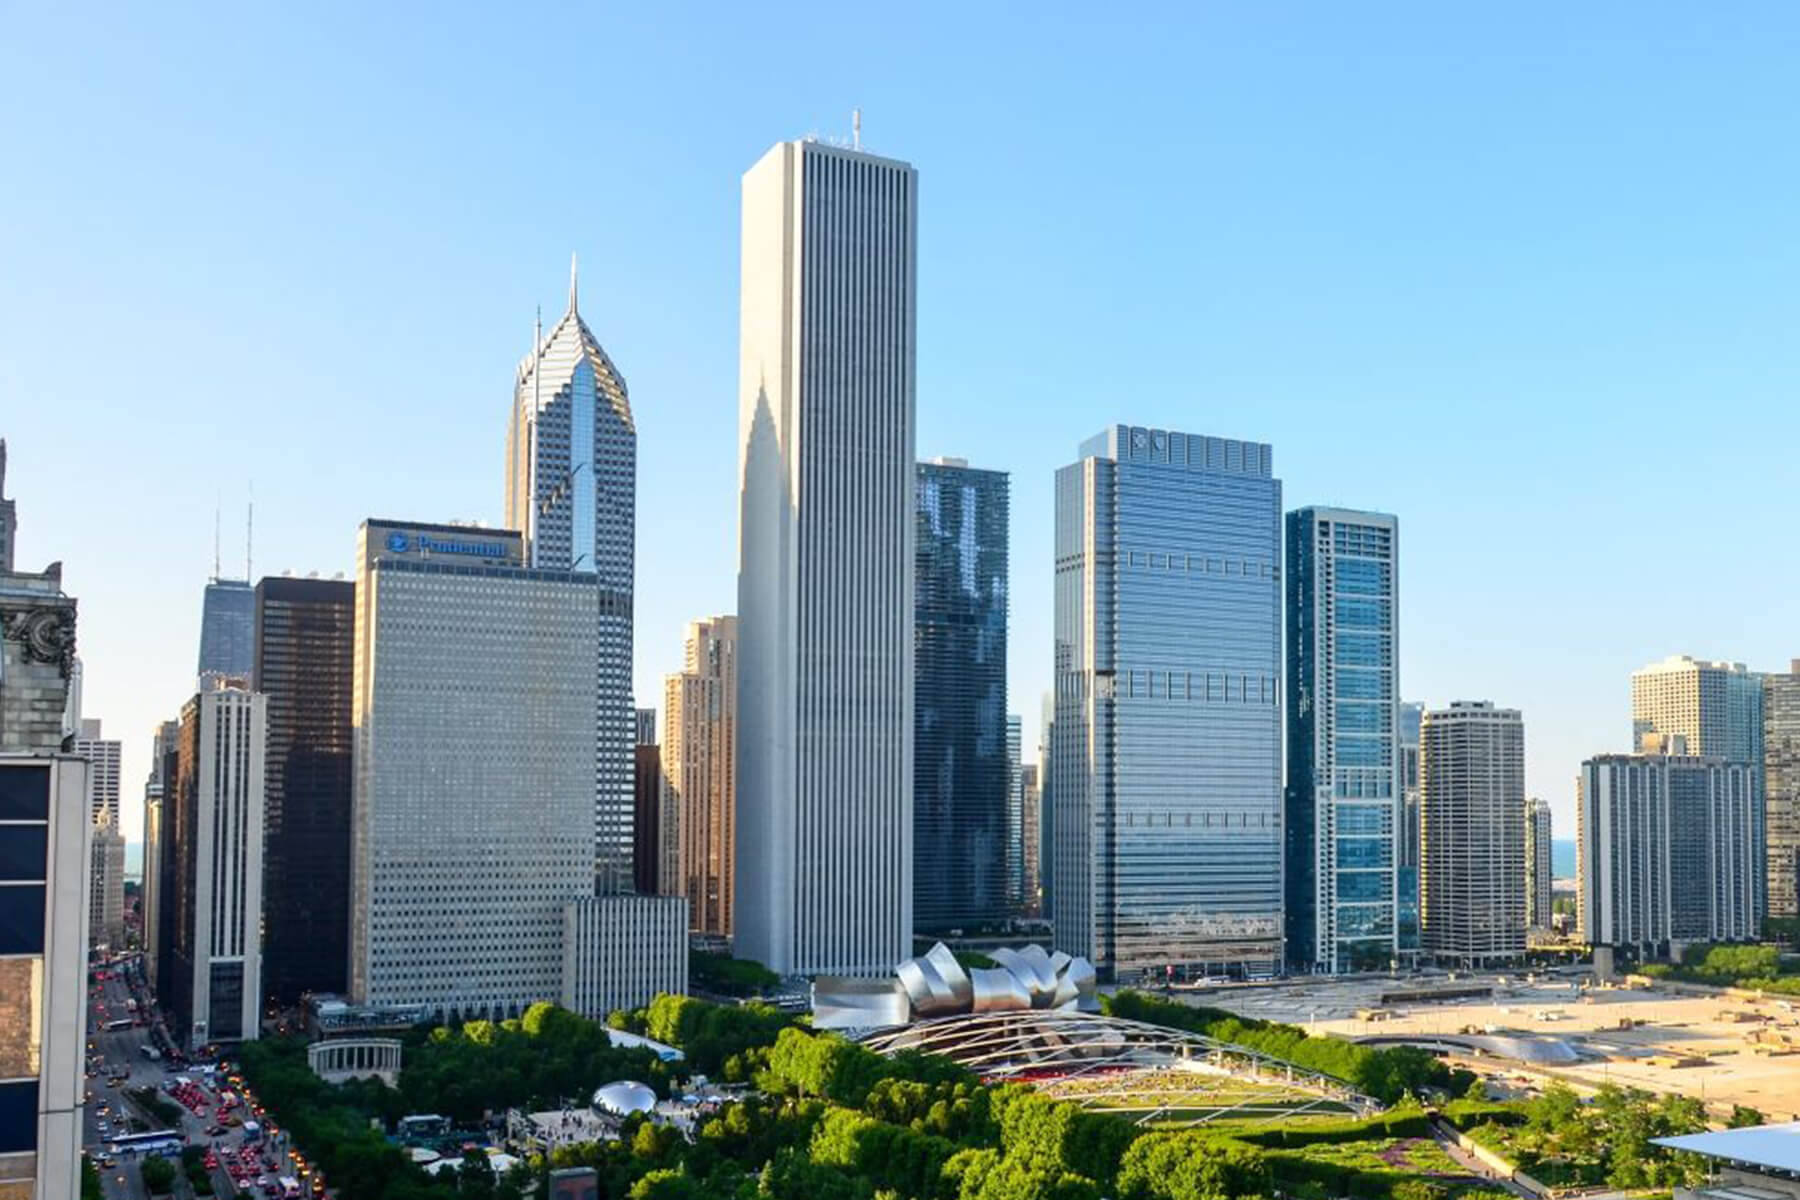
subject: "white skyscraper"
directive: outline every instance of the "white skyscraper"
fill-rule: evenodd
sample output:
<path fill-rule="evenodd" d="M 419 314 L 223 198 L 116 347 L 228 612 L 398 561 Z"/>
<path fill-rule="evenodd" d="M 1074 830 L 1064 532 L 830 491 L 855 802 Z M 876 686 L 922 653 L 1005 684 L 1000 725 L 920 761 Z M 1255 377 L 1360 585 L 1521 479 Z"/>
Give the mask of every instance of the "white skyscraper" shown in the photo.
<path fill-rule="evenodd" d="M 265 809 L 266 697 L 233 686 L 194 695 L 182 711 L 175 793 L 165 804 L 177 891 L 164 899 L 174 907 L 172 974 L 165 991 L 175 1018 L 174 1036 L 185 1048 L 196 1049 L 210 1043 L 256 1039 L 260 1032 L 261 996 L 262 851 Z"/>
<path fill-rule="evenodd" d="M 624 379 L 578 314 L 576 279 L 572 263 L 568 309 L 546 337 L 540 328 L 534 349 L 519 365 L 507 448 L 506 523 L 524 536 L 526 566 L 595 575 L 598 626 L 596 724 L 598 756 L 595 807 L 595 881 L 600 892 L 629 892 L 633 875 L 634 720 L 632 690 L 636 435 Z"/>
<path fill-rule="evenodd" d="M 88 718 L 81 720 L 74 752 L 88 761 L 89 820 L 94 824 L 90 860 L 90 943 L 122 950 L 124 943 L 123 912 L 124 838 L 119 829 L 120 809 L 120 741 L 103 739 L 101 720 Z"/>
<path fill-rule="evenodd" d="M 563 995 L 564 906 L 593 896 L 591 814 L 596 679 L 593 575 L 526 569 L 517 532 L 370 520 L 362 527 L 356 597 L 353 703 L 354 734 L 350 986 L 356 1002 L 489 1017 L 515 1016 L 531 1004 Z"/>
<path fill-rule="evenodd" d="M 120 764 L 121 742 L 102 738 L 101 720 L 88 718 L 81 721 L 80 730 L 75 742 L 75 753 L 89 760 L 91 765 L 89 774 L 90 818 L 96 825 L 105 823 L 116 828 L 120 825 Z"/>
<path fill-rule="evenodd" d="M 917 174 L 909 164 L 813 140 L 776 144 L 743 178 L 740 393 L 740 620 L 736 948 L 784 973 L 883 973 L 911 952 Z"/>

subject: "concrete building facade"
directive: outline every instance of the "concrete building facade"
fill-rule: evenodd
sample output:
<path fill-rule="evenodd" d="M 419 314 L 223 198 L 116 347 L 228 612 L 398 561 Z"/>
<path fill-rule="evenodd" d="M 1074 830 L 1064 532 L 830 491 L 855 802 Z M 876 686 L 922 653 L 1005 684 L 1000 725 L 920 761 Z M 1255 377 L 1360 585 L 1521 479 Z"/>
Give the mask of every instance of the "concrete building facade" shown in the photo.
<path fill-rule="evenodd" d="M 1684 945 L 1702 942 L 1753 940 L 1760 936 L 1763 853 L 1754 831 L 1758 828 L 1756 767 L 1719 758 L 1650 753 L 1599 756 L 1582 763 L 1577 812 L 1580 869 L 1578 915 L 1583 937 L 1589 944 L 1623 950 L 1640 959 L 1678 955 Z"/>
<path fill-rule="evenodd" d="M 0 500 L 0 1196 L 60 1200 L 79 1195 L 84 1116 L 91 818 L 87 760 L 71 753 L 78 723 L 75 599 L 63 592 L 60 562 L 38 573 L 14 571 L 17 518 L 12 500 Z M 0 441 L 0 495 L 4 495 L 5 445 Z"/>
<path fill-rule="evenodd" d="M 182 710 L 173 796 L 164 801 L 169 842 L 162 852 L 173 860 L 173 890 L 163 898 L 172 915 L 171 975 L 162 994 L 172 1016 L 171 1038 L 192 1051 L 211 1043 L 253 1040 L 259 1036 L 262 1007 L 261 957 L 266 698 L 241 688 L 223 687 L 197 694 Z"/>
<path fill-rule="evenodd" d="M 564 958 L 560 999 L 564 1008 L 603 1022 L 612 1011 L 645 1007 L 658 993 L 683 994 L 687 991 L 687 935 L 690 924 L 685 896 L 601 895 L 575 900 L 564 906 Z"/>
<path fill-rule="evenodd" d="M 507 1017 L 562 993 L 564 906 L 593 894 L 598 636 L 594 575 L 527 566 L 518 532 L 370 519 L 359 531 L 353 682 L 352 908 L 349 979 L 353 1002 L 381 1007 L 420 1005 L 445 1015 Z"/>
<path fill-rule="evenodd" d="M 1800 919 L 1800 660 L 1792 661 L 1788 673 L 1769 673 L 1763 678 L 1763 775 L 1766 851 L 1766 916 L 1791 920 Z"/>
<path fill-rule="evenodd" d="M 727 615 L 688 623 L 683 670 L 665 678 L 664 803 L 677 814 L 674 822 L 679 845 L 673 893 L 686 896 L 693 931 L 730 938 L 734 930 L 737 708 L 738 690 L 738 627 L 736 617 Z"/>
<path fill-rule="evenodd" d="M 1529 929 L 1548 931 L 1552 926 L 1553 904 L 1553 830 L 1550 804 L 1539 798 L 1532 798 L 1528 804 L 1525 847 L 1527 900 L 1526 920 Z"/>
<path fill-rule="evenodd" d="M 912 951 L 913 846 L 914 590 L 917 174 L 905 163 L 813 140 L 775 145 L 743 178 L 740 380 L 739 756 L 735 921 L 737 951 L 782 973 L 884 974 Z"/>
<path fill-rule="evenodd" d="M 90 818 L 96 825 L 106 824 L 117 828 L 120 824 L 120 760 L 122 743 L 115 739 L 107 739 L 102 736 L 102 723 L 99 719 L 83 718 L 80 723 L 73 752 L 89 760 Z"/>
<path fill-rule="evenodd" d="M 25 753 L 0 748 L 0 1195 L 12 1200 L 61 1200 L 79 1195 L 84 1113 L 89 897 L 87 883 L 92 823 L 88 815 L 87 760 L 48 749 Z"/>
<path fill-rule="evenodd" d="M 1424 714 L 1421 731 L 1421 916 L 1423 953 L 1439 961 L 1475 968 L 1512 961 L 1523 955 L 1526 947 L 1525 798 L 1522 718 L 1518 710 L 1497 708 L 1491 702 L 1460 702 Z"/>

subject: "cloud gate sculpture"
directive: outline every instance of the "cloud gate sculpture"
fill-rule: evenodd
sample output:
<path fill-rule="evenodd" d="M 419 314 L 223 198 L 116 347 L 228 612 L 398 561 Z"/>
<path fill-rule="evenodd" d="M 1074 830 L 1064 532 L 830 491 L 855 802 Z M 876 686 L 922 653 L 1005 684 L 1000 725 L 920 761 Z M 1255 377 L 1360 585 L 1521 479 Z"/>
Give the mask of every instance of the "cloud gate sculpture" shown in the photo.
<path fill-rule="evenodd" d="M 998 966 L 965 969 L 941 941 L 924 954 L 901 962 L 890 979 L 819 978 L 812 987 L 813 1024 L 821 1029 L 869 1029 L 903 1025 L 916 1021 L 964 1015 L 1037 1010 L 1092 1013 L 1098 1010 L 1095 969 L 1086 959 L 1049 951 L 1038 945 L 995 950 L 988 955 Z"/>

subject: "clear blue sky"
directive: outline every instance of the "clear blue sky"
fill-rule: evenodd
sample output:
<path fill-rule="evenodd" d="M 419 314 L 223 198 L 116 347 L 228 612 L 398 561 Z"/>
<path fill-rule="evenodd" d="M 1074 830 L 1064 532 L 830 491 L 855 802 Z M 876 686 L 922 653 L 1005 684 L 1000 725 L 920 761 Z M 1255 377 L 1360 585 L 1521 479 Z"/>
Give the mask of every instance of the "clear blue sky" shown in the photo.
<path fill-rule="evenodd" d="M 350 570 L 356 522 L 368 515 L 499 520 L 510 382 L 538 305 L 559 312 L 570 251 L 581 253 L 585 317 L 628 377 L 640 435 L 637 682 L 644 698 L 679 661 L 685 619 L 734 607 L 738 176 L 772 141 L 845 131 L 858 104 L 870 146 L 921 170 L 918 449 L 1014 473 L 1012 700 L 1032 730 L 1049 673 L 1051 479 L 1081 438 L 1116 420 L 1273 441 L 1287 500 L 1390 509 L 1403 521 L 1403 692 L 1431 703 L 1486 697 L 1525 711 L 1531 790 L 1550 799 L 1566 837 L 1578 759 L 1627 742 L 1629 670 L 1674 651 L 1780 666 L 1800 650 L 1800 561 L 1792 552 L 1800 269 L 1799 10 L 1783 4 L 1402 5 L 1177 6 L 1094 22 L 1096 10 L 954 6 L 102 6 L 11 4 L 0 17 L 0 432 L 10 440 L 26 567 L 60 557 L 79 600 L 89 710 L 126 741 L 126 818 L 134 827 L 149 734 L 189 687 L 216 502 L 226 505 L 227 570 L 240 569 L 242 501 L 255 480 L 257 572 Z"/>

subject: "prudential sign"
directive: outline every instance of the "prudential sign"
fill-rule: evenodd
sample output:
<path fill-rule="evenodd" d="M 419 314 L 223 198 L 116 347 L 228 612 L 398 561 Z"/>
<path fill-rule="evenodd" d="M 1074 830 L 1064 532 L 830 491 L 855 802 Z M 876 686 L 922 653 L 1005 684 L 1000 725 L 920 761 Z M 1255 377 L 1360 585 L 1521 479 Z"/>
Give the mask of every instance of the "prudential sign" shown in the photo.
<path fill-rule="evenodd" d="M 425 533 L 410 534 L 394 530 L 386 538 L 386 547 L 392 553 L 406 553 L 413 550 L 433 554 L 453 554 L 489 558 L 503 558 L 507 556 L 507 548 L 504 544 L 484 541 L 472 541 L 435 537 Z"/>

